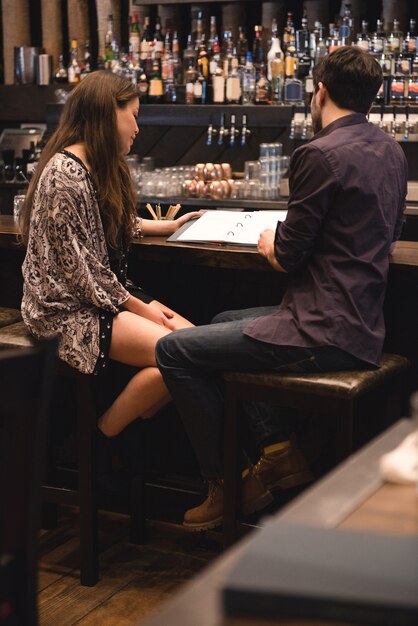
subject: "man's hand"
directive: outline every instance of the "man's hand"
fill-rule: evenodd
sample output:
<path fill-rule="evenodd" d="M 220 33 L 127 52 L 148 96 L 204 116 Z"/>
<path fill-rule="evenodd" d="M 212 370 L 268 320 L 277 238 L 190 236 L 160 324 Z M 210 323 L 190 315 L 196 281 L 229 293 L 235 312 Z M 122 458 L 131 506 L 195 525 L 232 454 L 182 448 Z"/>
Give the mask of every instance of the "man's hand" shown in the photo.
<path fill-rule="evenodd" d="M 273 230 L 269 229 L 266 229 L 260 233 L 257 248 L 259 254 L 267 259 L 267 260 L 274 269 L 278 271 L 285 271 L 275 257 L 274 252 L 274 246 L 275 234 Z"/>

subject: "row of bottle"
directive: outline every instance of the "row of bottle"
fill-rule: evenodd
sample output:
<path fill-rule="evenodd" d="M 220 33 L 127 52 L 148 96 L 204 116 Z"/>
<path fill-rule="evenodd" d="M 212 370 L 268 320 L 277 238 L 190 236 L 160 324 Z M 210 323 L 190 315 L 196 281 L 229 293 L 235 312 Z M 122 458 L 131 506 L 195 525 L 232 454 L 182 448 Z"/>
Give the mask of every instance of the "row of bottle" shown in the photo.
<path fill-rule="evenodd" d="M 407 36 L 403 37 L 396 19 L 390 34 L 384 34 L 380 20 L 373 36 L 369 36 L 367 23 L 363 20 L 361 33 L 353 36 L 349 5 L 346 5 L 344 17 L 338 26 L 331 24 L 328 37 L 324 37 L 324 28 L 317 22 L 313 31 L 308 31 L 306 12 L 302 18 L 301 29 L 295 31 L 292 12 L 288 12 L 287 20 L 281 42 L 278 34 L 277 21 L 273 19 L 271 40 L 265 46 L 262 26 L 255 25 L 253 43 L 250 51 L 243 27 L 239 27 L 237 39 L 233 39 L 231 31 L 224 31 L 221 42 L 218 37 L 215 16 L 210 18 L 210 32 L 207 41 L 203 26 L 202 12 L 198 14 L 196 32 L 188 36 L 187 46 L 181 55 L 177 32 L 162 34 L 160 19 L 156 18 L 155 31 L 152 37 L 149 18 L 145 18 L 142 34 L 140 30 L 137 15 L 132 14 L 129 52 L 120 51 L 113 35 L 113 19 L 109 15 L 105 54 L 98 65 L 125 76 L 139 85 L 140 97 L 143 102 L 163 102 L 255 104 L 281 104 L 309 103 L 312 91 L 312 70 L 315 62 L 341 45 L 356 44 L 374 54 L 383 68 L 385 79 L 376 101 L 387 104 L 418 100 L 418 60 L 415 31 L 415 20 L 411 19 Z M 55 81 L 76 83 L 92 70 L 90 47 L 86 41 L 83 63 L 79 63 L 77 41 L 72 40 L 69 67 L 64 67 L 62 60 L 55 74 Z"/>

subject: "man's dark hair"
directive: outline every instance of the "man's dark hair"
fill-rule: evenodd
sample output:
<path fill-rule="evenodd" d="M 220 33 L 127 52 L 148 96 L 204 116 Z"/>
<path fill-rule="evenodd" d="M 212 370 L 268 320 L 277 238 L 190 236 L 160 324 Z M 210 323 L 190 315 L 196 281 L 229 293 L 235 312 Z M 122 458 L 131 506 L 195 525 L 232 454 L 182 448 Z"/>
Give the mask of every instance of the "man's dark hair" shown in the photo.
<path fill-rule="evenodd" d="M 320 81 L 325 86 L 331 99 L 338 107 L 367 114 L 383 80 L 382 70 L 379 64 L 372 55 L 356 46 L 344 46 L 338 48 L 326 57 L 322 58 L 314 68 L 313 73 L 314 88 L 316 92 Z"/>

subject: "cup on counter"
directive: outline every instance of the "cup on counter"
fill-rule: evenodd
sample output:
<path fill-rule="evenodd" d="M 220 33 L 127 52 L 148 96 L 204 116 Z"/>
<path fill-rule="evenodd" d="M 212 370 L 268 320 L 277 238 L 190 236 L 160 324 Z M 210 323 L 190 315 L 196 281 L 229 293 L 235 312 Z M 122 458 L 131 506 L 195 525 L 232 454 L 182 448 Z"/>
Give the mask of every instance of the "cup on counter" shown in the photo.
<path fill-rule="evenodd" d="M 18 220 L 20 215 L 20 211 L 22 206 L 25 199 L 25 195 L 23 194 L 18 194 L 14 196 L 13 205 L 13 215 L 16 221 L 17 220 Z"/>

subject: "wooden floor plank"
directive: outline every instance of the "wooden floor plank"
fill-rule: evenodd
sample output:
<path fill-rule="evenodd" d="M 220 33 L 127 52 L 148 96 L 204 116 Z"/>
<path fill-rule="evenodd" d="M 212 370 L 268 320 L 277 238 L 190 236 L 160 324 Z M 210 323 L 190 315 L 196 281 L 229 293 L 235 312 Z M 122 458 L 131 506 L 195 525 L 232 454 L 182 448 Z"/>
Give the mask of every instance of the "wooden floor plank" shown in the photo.
<path fill-rule="evenodd" d="M 86 626 L 98 625 L 103 626 L 131 624 L 146 616 L 162 602 L 172 596 L 179 587 L 199 571 L 221 551 L 220 535 L 215 533 L 207 535 L 190 534 L 174 524 L 148 523 L 148 543 L 139 546 L 130 544 L 127 537 L 127 516 L 107 513 L 100 513 L 100 580 L 95 587 L 83 587 L 79 584 L 77 510 L 64 510 L 64 515 L 56 529 L 42 534 L 39 570 L 39 626 L 70 626 L 77 623 Z"/>

